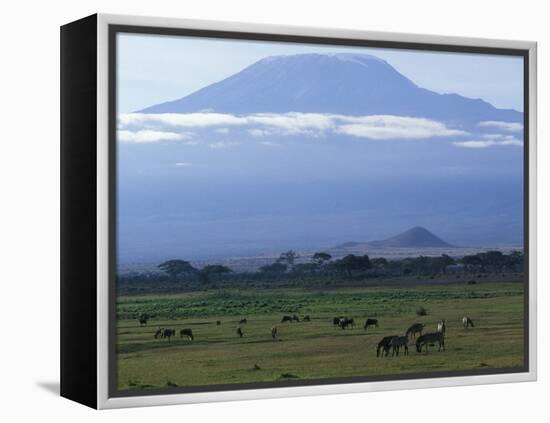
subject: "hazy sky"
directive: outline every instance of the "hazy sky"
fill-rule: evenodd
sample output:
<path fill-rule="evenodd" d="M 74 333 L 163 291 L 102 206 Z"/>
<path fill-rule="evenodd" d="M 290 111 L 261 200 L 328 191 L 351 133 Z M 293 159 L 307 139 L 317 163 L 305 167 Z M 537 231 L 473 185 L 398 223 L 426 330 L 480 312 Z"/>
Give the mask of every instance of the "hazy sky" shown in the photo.
<path fill-rule="evenodd" d="M 385 60 L 400 72 L 420 86 L 441 93 L 455 93 L 472 98 L 481 98 L 500 108 L 511 108 L 523 112 L 523 58 L 488 55 L 410 51 L 367 48 L 354 48 L 273 42 L 256 42 L 183 37 L 131 34 L 118 34 L 118 111 L 125 113 L 134 111 L 159 103 L 183 97 L 203 87 L 232 75 L 266 56 L 318 52 L 351 52 L 372 54 Z"/>
<path fill-rule="evenodd" d="M 383 59 L 419 86 L 440 93 L 454 93 L 487 101 L 497 107 L 523 110 L 523 59 L 498 56 L 322 46 L 143 35 L 119 35 L 118 65 L 117 176 L 118 249 L 120 262 L 149 262 L 171 258 L 200 259 L 277 253 L 291 248 L 305 250 L 330 247 L 344 242 L 383 239 L 415 226 L 424 226 L 451 244 L 465 246 L 521 245 L 523 234 L 523 128 L 520 113 L 480 109 L 480 102 L 450 102 L 450 119 L 440 121 L 429 102 L 414 100 L 415 116 L 402 116 L 398 111 L 403 101 L 398 87 L 390 81 L 391 106 L 385 114 L 350 115 L 338 108 L 344 96 L 336 89 L 326 112 L 285 110 L 261 114 L 261 104 L 247 114 L 232 110 L 213 112 L 201 107 L 189 113 L 130 113 L 153 105 L 177 99 L 232 75 L 267 56 L 309 53 L 364 53 Z M 282 94 L 285 102 L 297 91 L 288 79 L 269 92 L 263 87 L 262 98 L 268 104 Z M 259 72 L 236 87 L 238 95 L 255 85 L 264 74 Z M 352 94 L 363 87 L 363 78 L 346 82 Z M 312 90 L 318 92 L 331 85 L 323 78 Z M 335 68 L 334 81 L 343 78 Z M 305 72 L 294 77 L 312 77 Z M 222 92 L 220 98 L 231 97 Z"/>

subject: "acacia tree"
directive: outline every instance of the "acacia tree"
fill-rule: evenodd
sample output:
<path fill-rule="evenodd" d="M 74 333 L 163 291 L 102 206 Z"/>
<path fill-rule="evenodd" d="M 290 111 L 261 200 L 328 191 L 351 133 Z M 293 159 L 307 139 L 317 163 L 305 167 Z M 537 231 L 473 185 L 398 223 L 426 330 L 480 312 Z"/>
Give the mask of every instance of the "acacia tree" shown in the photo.
<path fill-rule="evenodd" d="M 201 282 L 206 284 L 210 282 L 211 275 L 219 275 L 232 272 L 232 269 L 222 265 L 216 264 L 214 265 L 207 265 L 199 271 L 199 278 Z"/>
<path fill-rule="evenodd" d="M 337 269 L 346 274 L 349 278 L 353 277 L 353 271 L 363 271 L 367 270 L 371 268 L 371 264 L 370 259 L 368 255 L 358 256 L 351 254 L 336 261 L 334 264 Z"/>
<path fill-rule="evenodd" d="M 156 266 L 161 270 L 168 274 L 168 275 L 175 278 L 182 274 L 187 274 L 196 273 L 197 269 L 194 267 L 187 261 L 176 259 L 172 259 L 174 260 L 169 260 L 162 263 Z"/>
<path fill-rule="evenodd" d="M 279 263 L 285 263 L 292 269 L 294 268 L 295 260 L 299 257 L 297 253 L 296 252 L 292 250 L 288 250 L 288 251 L 281 253 L 280 256 L 277 261 Z"/>
<path fill-rule="evenodd" d="M 433 272 L 438 273 L 446 273 L 446 268 L 450 265 L 455 264 L 455 260 L 451 257 L 446 254 L 442 254 L 441 256 L 431 258 L 431 267 Z"/>
<path fill-rule="evenodd" d="M 316 252 L 312 257 L 313 262 L 320 266 L 322 266 L 326 263 L 330 261 L 332 257 L 330 254 L 323 252 Z"/>

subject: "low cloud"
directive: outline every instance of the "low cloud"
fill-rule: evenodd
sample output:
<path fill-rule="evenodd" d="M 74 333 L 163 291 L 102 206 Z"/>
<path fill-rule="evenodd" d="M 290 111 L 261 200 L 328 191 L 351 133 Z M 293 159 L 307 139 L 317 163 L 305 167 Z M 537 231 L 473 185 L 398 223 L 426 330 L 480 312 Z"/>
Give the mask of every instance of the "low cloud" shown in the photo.
<path fill-rule="evenodd" d="M 498 146 L 523 146 L 523 142 L 520 140 L 512 137 L 499 140 L 488 139 L 478 140 L 473 140 L 454 142 L 453 143 L 454 146 L 465 148 L 471 148 L 476 149 L 493 147 Z"/>
<path fill-rule="evenodd" d="M 221 141 L 217 141 L 219 142 L 211 143 L 209 145 L 210 148 L 215 150 L 218 149 L 225 149 L 230 148 L 236 146 L 240 144 L 239 142 Z"/>
<path fill-rule="evenodd" d="M 173 132 L 179 129 L 196 129 L 213 128 L 217 133 L 224 134 L 228 133 L 230 127 L 249 127 L 246 132 L 255 137 L 304 135 L 315 138 L 322 137 L 328 134 L 334 133 L 375 140 L 404 139 L 422 139 L 438 137 L 450 137 L 470 134 L 464 131 L 447 127 L 445 124 L 430 119 L 395 116 L 390 115 L 356 116 L 333 114 L 290 112 L 292 113 L 262 113 L 239 116 L 219 113 L 159 114 L 149 114 L 137 113 L 120 115 L 118 121 L 119 130 L 144 130 L 160 130 Z"/>
<path fill-rule="evenodd" d="M 163 141 L 175 141 L 185 139 L 189 136 L 184 133 L 179 133 L 162 131 L 148 130 L 129 131 L 127 130 L 119 130 L 117 133 L 117 139 L 122 142 L 129 143 L 149 143 Z"/>
<path fill-rule="evenodd" d="M 448 137 L 452 136 L 469 135 L 464 131 L 448 128 L 442 123 L 427 119 L 394 116 L 388 115 L 381 115 L 379 116 L 370 116 L 344 119 L 353 122 L 341 125 L 335 130 L 337 132 L 358 137 L 367 138 L 376 140 L 395 139 L 423 139 L 437 137 Z"/>
<path fill-rule="evenodd" d="M 192 166 L 192 163 L 188 162 L 179 162 L 175 163 L 176 166 L 181 167 L 188 167 Z"/>
<path fill-rule="evenodd" d="M 213 113 L 191 113 L 185 114 L 171 113 L 155 114 L 132 113 L 128 114 L 120 114 L 118 120 L 119 127 L 146 126 L 154 126 L 158 125 L 188 128 L 203 128 L 217 126 L 243 125 L 247 123 L 246 118 L 236 116 L 227 114 Z"/>
<path fill-rule="evenodd" d="M 519 132 L 523 130 L 523 124 L 515 122 L 495 121 L 483 121 L 478 124 L 478 126 L 487 128 L 491 128 L 511 132 Z"/>
<path fill-rule="evenodd" d="M 259 144 L 264 146 L 271 147 L 279 147 L 280 145 L 281 144 L 269 141 L 260 141 Z"/>

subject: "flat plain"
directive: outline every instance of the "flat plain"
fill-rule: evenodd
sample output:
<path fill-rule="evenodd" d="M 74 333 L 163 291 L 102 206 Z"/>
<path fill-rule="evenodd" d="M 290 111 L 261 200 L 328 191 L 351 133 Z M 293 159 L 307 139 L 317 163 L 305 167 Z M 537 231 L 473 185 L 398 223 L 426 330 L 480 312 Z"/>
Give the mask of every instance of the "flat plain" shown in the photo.
<path fill-rule="evenodd" d="M 501 280 L 496 276 L 474 284 L 463 282 L 437 284 L 430 281 L 406 280 L 377 286 L 321 288 L 236 289 L 218 289 L 162 295 L 119 296 L 117 303 L 117 386 L 119 390 L 138 390 L 263 382 L 277 383 L 292 380 L 379 376 L 487 369 L 520 368 L 523 364 L 523 284 L 518 281 Z M 440 318 L 446 321 L 445 351 L 438 351 L 437 345 L 430 347 L 428 352 L 417 353 L 413 340 L 409 344 L 409 355 L 376 357 L 376 346 L 383 336 L 404 334 L 410 325 L 416 322 L 426 324 L 425 332 L 435 332 Z M 355 328 L 342 329 L 332 324 L 334 316 L 346 316 L 355 319 Z M 173 328 L 178 333 L 170 339 L 153 337 L 158 328 Z M 178 334 L 181 328 L 191 328 L 195 337 L 192 341 Z M 462 316 L 470 316 L 476 327 L 465 329 L 462 325 Z M 362 328 L 367 318 L 378 318 L 379 327 Z M 301 321 L 280 323 L 283 315 L 298 315 Z M 142 327 L 136 318 L 144 313 L 151 317 L 146 325 Z M 272 326 L 277 326 L 277 337 L 273 339 L 271 333 Z M 417 315 L 420 307 L 425 309 L 427 315 Z M 237 333 L 238 326 L 243 331 L 242 339 Z M 305 315 L 310 315 L 310 321 L 302 321 Z M 248 323 L 239 323 L 245 317 Z"/>

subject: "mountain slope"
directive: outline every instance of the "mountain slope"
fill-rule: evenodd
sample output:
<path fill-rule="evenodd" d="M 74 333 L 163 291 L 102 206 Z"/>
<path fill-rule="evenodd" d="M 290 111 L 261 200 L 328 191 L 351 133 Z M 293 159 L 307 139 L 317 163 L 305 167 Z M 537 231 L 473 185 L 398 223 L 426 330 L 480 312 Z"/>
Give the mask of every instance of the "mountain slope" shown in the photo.
<path fill-rule="evenodd" d="M 439 94 L 419 87 L 397 71 L 385 61 L 369 55 L 341 54 L 305 54 L 268 57 L 221 81 L 210 85 L 180 99 L 155 105 L 142 110 L 143 113 L 186 113 L 204 111 L 237 114 L 256 113 L 311 112 L 356 115 L 388 114 L 404 116 L 423 117 L 447 121 L 473 124 L 483 120 L 522 121 L 522 113 L 511 110 L 498 109 L 480 99 L 470 99 L 454 94 Z"/>
<path fill-rule="evenodd" d="M 377 248 L 447 248 L 453 246 L 432 233 L 428 230 L 422 227 L 414 227 L 406 231 L 395 236 L 382 240 L 363 242 L 348 242 L 334 247 L 341 249 L 358 247 Z"/>

